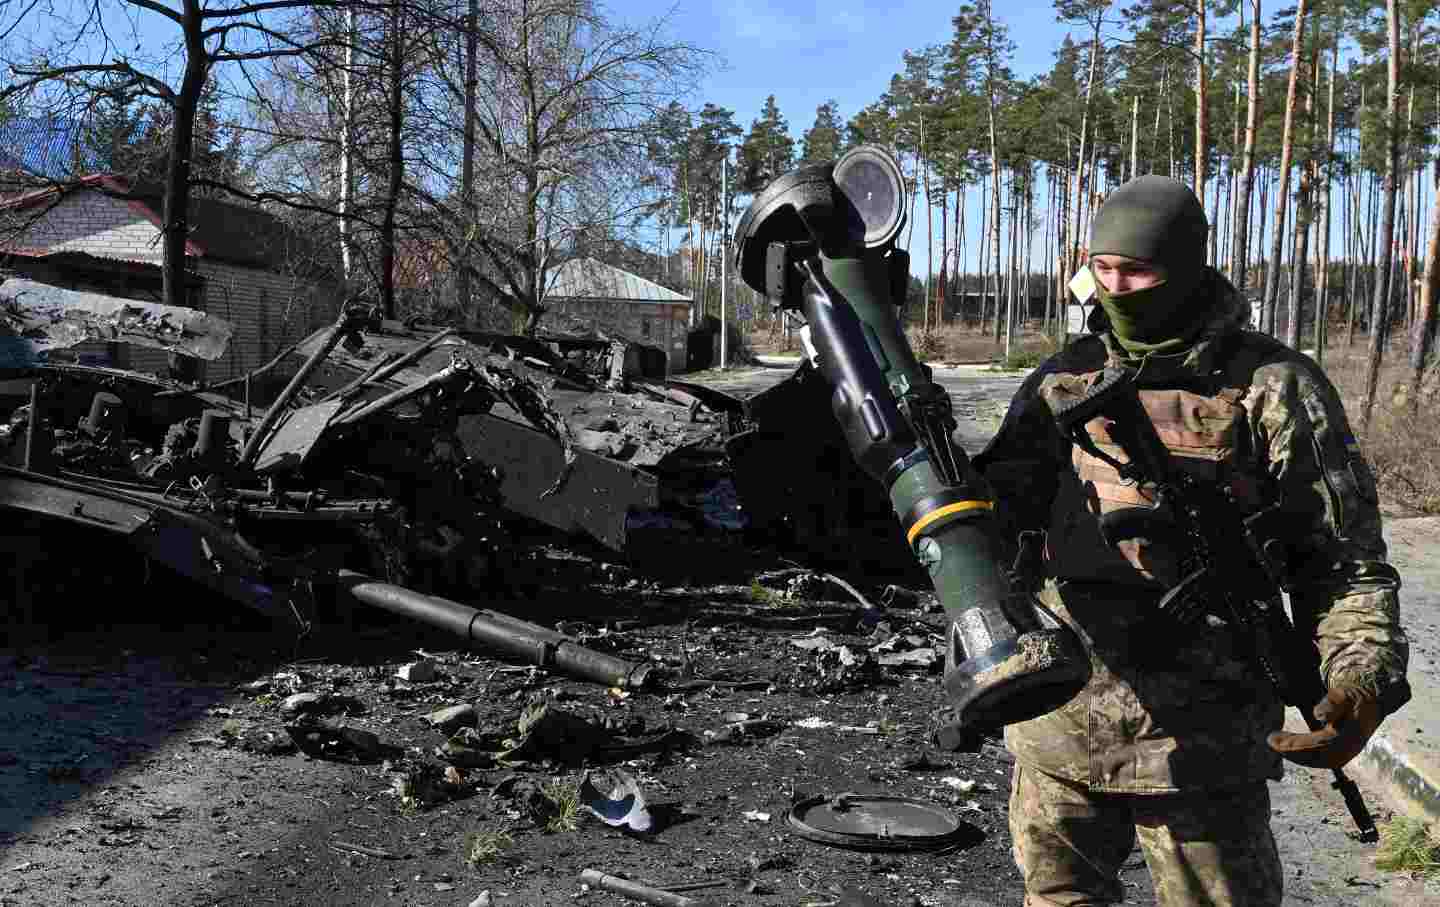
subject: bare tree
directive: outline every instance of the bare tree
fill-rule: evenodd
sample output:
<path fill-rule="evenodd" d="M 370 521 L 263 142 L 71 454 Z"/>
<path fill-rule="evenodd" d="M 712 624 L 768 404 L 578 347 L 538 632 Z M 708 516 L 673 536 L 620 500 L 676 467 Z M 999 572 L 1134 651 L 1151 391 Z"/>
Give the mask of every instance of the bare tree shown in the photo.
<path fill-rule="evenodd" d="M 165 180 L 161 236 L 164 303 L 177 306 L 185 303 L 185 251 L 189 228 L 189 209 L 196 114 L 207 79 L 221 65 L 296 56 L 318 50 L 317 45 L 303 45 L 266 22 L 277 11 L 325 4 L 329 0 L 261 0 L 211 8 L 196 0 L 118 0 L 118 15 L 98 5 L 68 33 L 52 33 L 53 45 L 36 51 L 26 59 L 9 61 L 11 81 L 0 87 L 0 105 L 10 98 L 41 95 L 49 102 L 69 103 L 114 92 L 137 93 L 165 105 L 172 115 Z M 175 31 L 180 55 L 180 77 L 177 85 L 162 76 L 167 61 L 142 61 L 111 40 L 121 32 L 124 19 L 161 23 Z M 40 15 L 36 4 L 29 5 L 29 15 Z"/>
<path fill-rule="evenodd" d="M 442 143 L 456 144 L 446 125 L 476 130 L 474 179 L 489 189 L 483 212 L 465 204 L 463 180 L 447 157 L 421 156 L 410 186 L 414 196 L 434 217 L 451 249 L 465 249 L 456 259 L 473 281 L 526 316 L 525 330 L 533 331 L 546 310 L 544 299 L 552 269 L 576 237 L 588 231 L 612 232 L 649 213 L 653 199 L 640 190 L 638 176 L 645 170 L 649 130 L 669 102 L 688 89 L 706 57 L 702 50 L 667 38 L 663 19 L 639 27 L 612 22 L 587 0 L 490 0 L 473 35 L 478 42 L 480 81 L 487 90 L 475 94 L 473 123 L 450 112 L 465 105 L 467 73 L 452 62 L 464 56 L 437 46 L 420 92 L 446 98 L 428 112 L 428 125 Z"/>

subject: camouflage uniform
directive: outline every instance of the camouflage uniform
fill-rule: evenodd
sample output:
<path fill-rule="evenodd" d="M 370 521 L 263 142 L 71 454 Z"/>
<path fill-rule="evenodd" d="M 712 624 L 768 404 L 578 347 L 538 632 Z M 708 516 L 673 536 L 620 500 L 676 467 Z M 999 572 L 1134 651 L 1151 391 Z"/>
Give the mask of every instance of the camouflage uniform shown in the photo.
<path fill-rule="evenodd" d="M 1114 361 L 1132 362 L 1110 333 L 1097 332 L 1076 341 L 1033 373 L 1015 396 L 998 435 L 974 461 L 995 489 L 1007 538 L 1023 530 L 1047 530 L 1043 602 L 1080 635 L 1091 655 L 1093 675 L 1083 692 L 1051 714 L 1006 727 L 1006 743 L 1017 758 L 1011 818 L 1015 855 L 1027 883 L 1027 905 L 1103 904 L 1119 895 L 1116 874 L 1138 834 L 1163 904 L 1279 905 L 1282 880 L 1268 821 L 1267 781 L 1281 778 L 1281 759 L 1266 743 L 1266 735 L 1283 724 L 1283 706 L 1243 654 L 1244 646 L 1218 618 L 1183 639 L 1135 639 L 1135 622 L 1153 609 L 1166 585 L 1164 550 L 1118 553 L 1099 538 L 1096 481 L 1076 470 L 1079 458 L 1054 426 L 1048 401 L 1082 391 L 1087 378 Z M 1398 621 L 1398 575 L 1386 562 L 1374 479 L 1354 440 L 1336 391 L 1314 362 L 1267 336 L 1247 331 L 1249 305 L 1220 274 L 1210 271 L 1205 279 L 1213 316 L 1195 344 L 1180 354 L 1147 357 L 1140 372 L 1146 387 L 1167 387 L 1185 398 L 1167 445 L 1176 454 L 1172 437 L 1221 437 L 1194 415 L 1230 405 L 1236 415 L 1210 474 L 1258 497 L 1256 507 L 1278 501 L 1293 518 L 1292 606 L 1312 615 L 1326 685 L 1349 684 L 1374 691 L 1386 715 L 1407 701 L 1407 643 Z"/>

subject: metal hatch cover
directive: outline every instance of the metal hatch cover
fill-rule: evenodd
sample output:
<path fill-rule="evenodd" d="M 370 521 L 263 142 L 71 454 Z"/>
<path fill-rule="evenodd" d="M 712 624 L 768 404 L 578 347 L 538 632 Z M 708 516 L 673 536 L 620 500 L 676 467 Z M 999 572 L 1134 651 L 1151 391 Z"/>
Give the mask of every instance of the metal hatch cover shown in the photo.
<path fill-rule="evenodd" d="M 843 793 L 833 796 L 819 795 L 797 802 L 786 814 L 787 825 L 797 835 L 816 842 L 855 850 L 924 851 L 946 850 L 974 845 L 983 839 L 984 833 L 974 826 L 963 822 L 940 806 L 911 798 L 851 793 Z"/>

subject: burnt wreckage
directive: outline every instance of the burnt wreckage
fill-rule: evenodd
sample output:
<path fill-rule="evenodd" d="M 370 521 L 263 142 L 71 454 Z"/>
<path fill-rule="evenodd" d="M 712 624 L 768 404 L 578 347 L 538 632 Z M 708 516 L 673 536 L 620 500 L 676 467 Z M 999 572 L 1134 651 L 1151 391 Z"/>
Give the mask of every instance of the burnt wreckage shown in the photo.
<path fill-rule="evenodd" d="M 886 543 L 906 554 L 891 521 L 858 519 L 863 512 L 885 516 L 885 503 L 856 468 L 821 400 L 829 391 L 809 367 L 749 401 L 664 376 L 637 345 L 610 339 L 504 336 L 382 320 L 372 308 L 349 305 L 337 320 L 243 377 L 203 388 L 140 372 L 72 363 L 35 355 L 87 340 L 137 343 L 210 360 L 223 353 L 231 328 L 222 321 L 195 311 L 61 290 L 12 278 L 0 287 L 0 502 L 17 547 L 17 594 L 25 591 L 24 567 L 41 565 L 57 541 L 78 552 L 101 540 L 116 541 L 228 598 L 279 620 L 310 622 L 317 589 L 342 589 L 365 601 L 475 635 L 473 611 L 435 596 L 472 597 L 492 584 L 517 544 L 506 531 L 516 515 L 590 538 L 619 553 L 636 553 L 682 536 L 717 534 L 849 560 L 866 550 L 871 562 L 886 561 Z M 848 548 L 834 527 L 877 524 L 878 536 Z"/>

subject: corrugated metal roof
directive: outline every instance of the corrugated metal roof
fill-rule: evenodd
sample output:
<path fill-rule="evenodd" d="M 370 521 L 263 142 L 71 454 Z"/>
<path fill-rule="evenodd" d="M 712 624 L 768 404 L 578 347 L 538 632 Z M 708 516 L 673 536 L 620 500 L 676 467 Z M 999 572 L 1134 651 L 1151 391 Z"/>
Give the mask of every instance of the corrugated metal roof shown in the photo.
<path fill-rule="evenodd" d="M 552 302 L 567 299 L 612 299 L 652 303 L 691 303 L 690 298 L 632 273 L 590 258 L 578 258 L 565 262 L 555 269 L 545 300 Z"/>
<path fill-rule="evenodd" d="M 76 159 L 80 143 L 81 127 L 79 121 L 56 117 L 15 117 L 0 123 L 0 170 L 22 170 L 30 174 L 52 180 L 66 179 L 86 170 L 85 162 Z"/>

